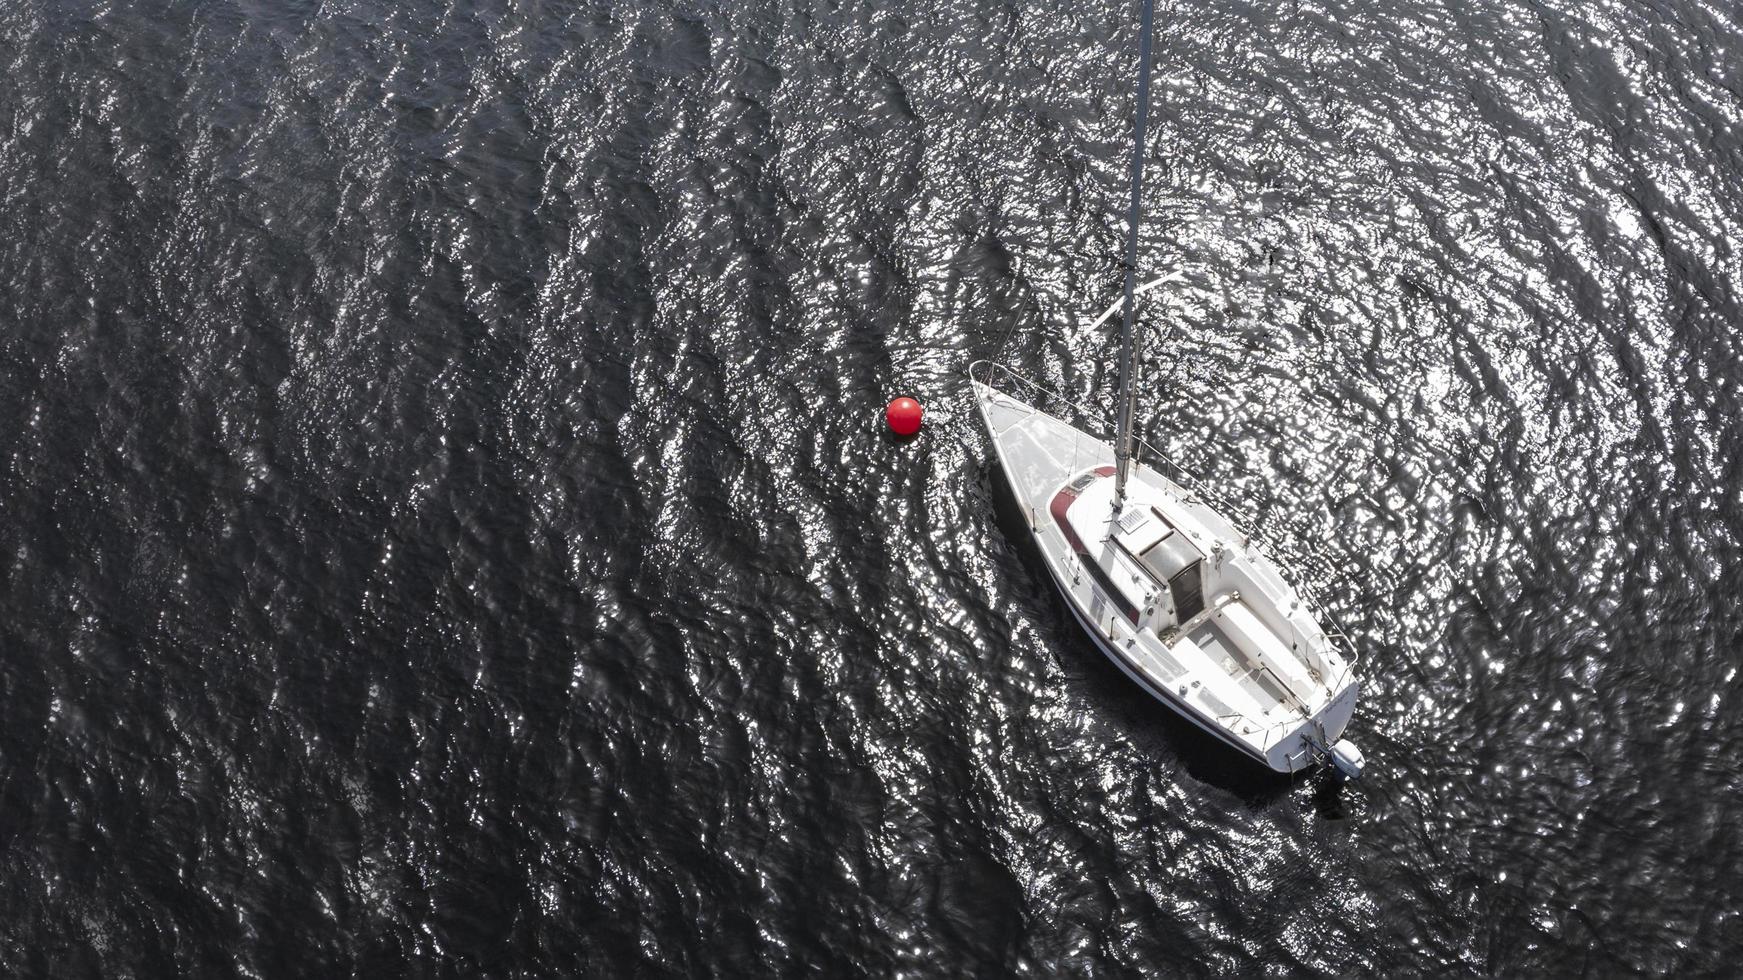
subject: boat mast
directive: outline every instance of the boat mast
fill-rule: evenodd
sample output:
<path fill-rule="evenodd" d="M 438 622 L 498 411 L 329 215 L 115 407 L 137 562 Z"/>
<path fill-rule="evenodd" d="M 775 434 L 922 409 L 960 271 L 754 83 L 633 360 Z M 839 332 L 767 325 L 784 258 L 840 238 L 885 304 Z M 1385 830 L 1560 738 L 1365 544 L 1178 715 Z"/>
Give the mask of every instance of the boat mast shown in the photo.
<path fill-rule="evenodd" d="M 1138 350 L 1134 339 L 1136 260 L 1139 230 L 1145 133 L 1149 101 L 1151 66 L 1151 44 L 1154 0 L 1142 0 L 1139 83 L 1133 156 L 1128 238 L 1125 263 L 1124 304 L 1119 371 L 1119 405 L 1117 417 L 1115 511 L 1123 506 L 1132 452 L 1133 438 L 1132 428 L 1137 396 Z"/>

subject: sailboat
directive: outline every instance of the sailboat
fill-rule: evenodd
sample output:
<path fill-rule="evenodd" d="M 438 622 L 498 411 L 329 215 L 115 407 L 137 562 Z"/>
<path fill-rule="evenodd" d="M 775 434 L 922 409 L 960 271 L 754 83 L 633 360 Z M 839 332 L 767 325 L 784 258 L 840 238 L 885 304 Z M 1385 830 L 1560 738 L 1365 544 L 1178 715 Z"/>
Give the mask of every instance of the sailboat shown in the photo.
<path fill-rule="evenodd" d="M 1134 437 L 1133 422 L 1140 379 L 1134 329 L 1137 297 L 1178 281 L 1178 273 L 1138 286 L 1136 272 L 1145 125 L 1148 111 L 1153 0 L 1142 0 L 1139 93 L 1123 298 L 1091 325 L 1093 330 L 1123 310 L 1116 425 L 1112 445 L 1035 406 L 1049 398 L 1089 418 L 1097 414 L 998 364 L 980 360 L 968 369 L 972 392 L 1000 466 L 1050 575 L 1075 619 L 1104 655 L 1153 697 L 1237 752 L 1279 773 L 1302 772 L 1329 761 L 1346 778 L 1360 776 L 1364 759 L 1355 744 L 1344 738 L 1359 692 L 1353 643 L 1343 630 L 1324 628 L 1325 613 L 1299 591 L 1254 537 L 1238 530 L 1216 492 Z"/>

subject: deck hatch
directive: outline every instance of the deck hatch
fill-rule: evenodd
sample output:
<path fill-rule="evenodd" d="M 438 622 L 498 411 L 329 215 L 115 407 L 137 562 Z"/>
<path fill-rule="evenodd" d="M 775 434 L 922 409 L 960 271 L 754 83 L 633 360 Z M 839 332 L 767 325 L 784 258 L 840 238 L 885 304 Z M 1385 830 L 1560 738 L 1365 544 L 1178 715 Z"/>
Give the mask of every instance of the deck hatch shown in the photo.
<path fill-rule="evenodd" d="M 1191 565 L 1169 578 L 1169 585 L 1175 608 L 1176 621 L 1184 623 L 1203 610 L 1204 604 L 1202 586 L 1201 561 L 1194 561 Z"/>

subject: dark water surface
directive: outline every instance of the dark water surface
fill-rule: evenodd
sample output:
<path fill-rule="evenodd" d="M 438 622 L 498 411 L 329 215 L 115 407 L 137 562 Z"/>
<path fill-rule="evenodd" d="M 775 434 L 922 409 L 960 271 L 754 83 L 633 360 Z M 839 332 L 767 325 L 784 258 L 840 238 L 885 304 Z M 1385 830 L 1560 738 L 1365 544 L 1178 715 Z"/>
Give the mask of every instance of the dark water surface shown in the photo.
<path fill-rule="evenodd" d="M 0 972 L 11 975 L 938 975 L 1723 975 L 1743 951 L 1743 646 L 1738 241 L 1743 239 L 1743 15 L 1733 3 L 1175 3 L 1159 11 L 1145 269 L 1177 263 L 1189 277 L 1155 312 L 1146 434 L 1186 464 L 1241 487 L 1362 643 L 1364 783 L 1268 782 L 1148 701 L 1081 637 L 1007 520 L 960 371 L 991 354 L 1108 406 L 1114 336 L 1086 325 L 1117 291 L 1137 2 L 651 5 L 422 0 L 6 0 L 0 16 Z M 882 435 L 878 409 L 900 391 L 929 404 L 928 431 L 905 445 Z"/>

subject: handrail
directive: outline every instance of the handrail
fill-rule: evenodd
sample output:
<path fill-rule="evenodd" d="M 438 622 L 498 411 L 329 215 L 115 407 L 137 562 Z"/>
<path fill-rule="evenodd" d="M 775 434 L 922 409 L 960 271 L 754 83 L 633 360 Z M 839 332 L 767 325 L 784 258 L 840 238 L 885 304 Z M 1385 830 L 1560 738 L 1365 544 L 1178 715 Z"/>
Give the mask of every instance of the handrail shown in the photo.
<path fill-rule="evenodd" d="M 1271 535 L 1268 531 L 1251 530 L 1234 516 L 1243 511 L 1238 502 L 1216 490 L 1143 439 L 1134 437 L 1134 442 L 1147 455 L 1143 462 L 1179 487 L 1209 504 L 1235 530 L 1244 536 L 1249 546 L 1257 546 L 1272 563 L 1284 568 L 1291 586 L 1307 598 L 1333 629 L 1323 630 L 1329 643 L 1341 643 L 1346 652 L 1346 665 L 1340 676 L 1346 678 L 1350 668 L 1360 657 L 1350 633 L 1329 609 L 1320 588 L 1312 586 L 1269 547 Z M 1014 383 L 1066 406 L 1106 429 L 1109 421 L 1099 410 L 1076 401 L 1056 390 L 1022 375 L 1005 365 L 985 358 L 970 363 L 966 372 L 971 380 L 993 387 L 995 376 L 1002 376 Z M 1177 278 L 1178 272 L 1144 285 L 1143 291 Z M 1100 323 L 1118 308 L 1117 304 L 1095 322 Z M 1311 558 L 1323 557 L 1308 551 Z M 1167 470 L 1156 469 L 1157 462 Z M 977 379 L 977 370 L 984 376 Z"/>

